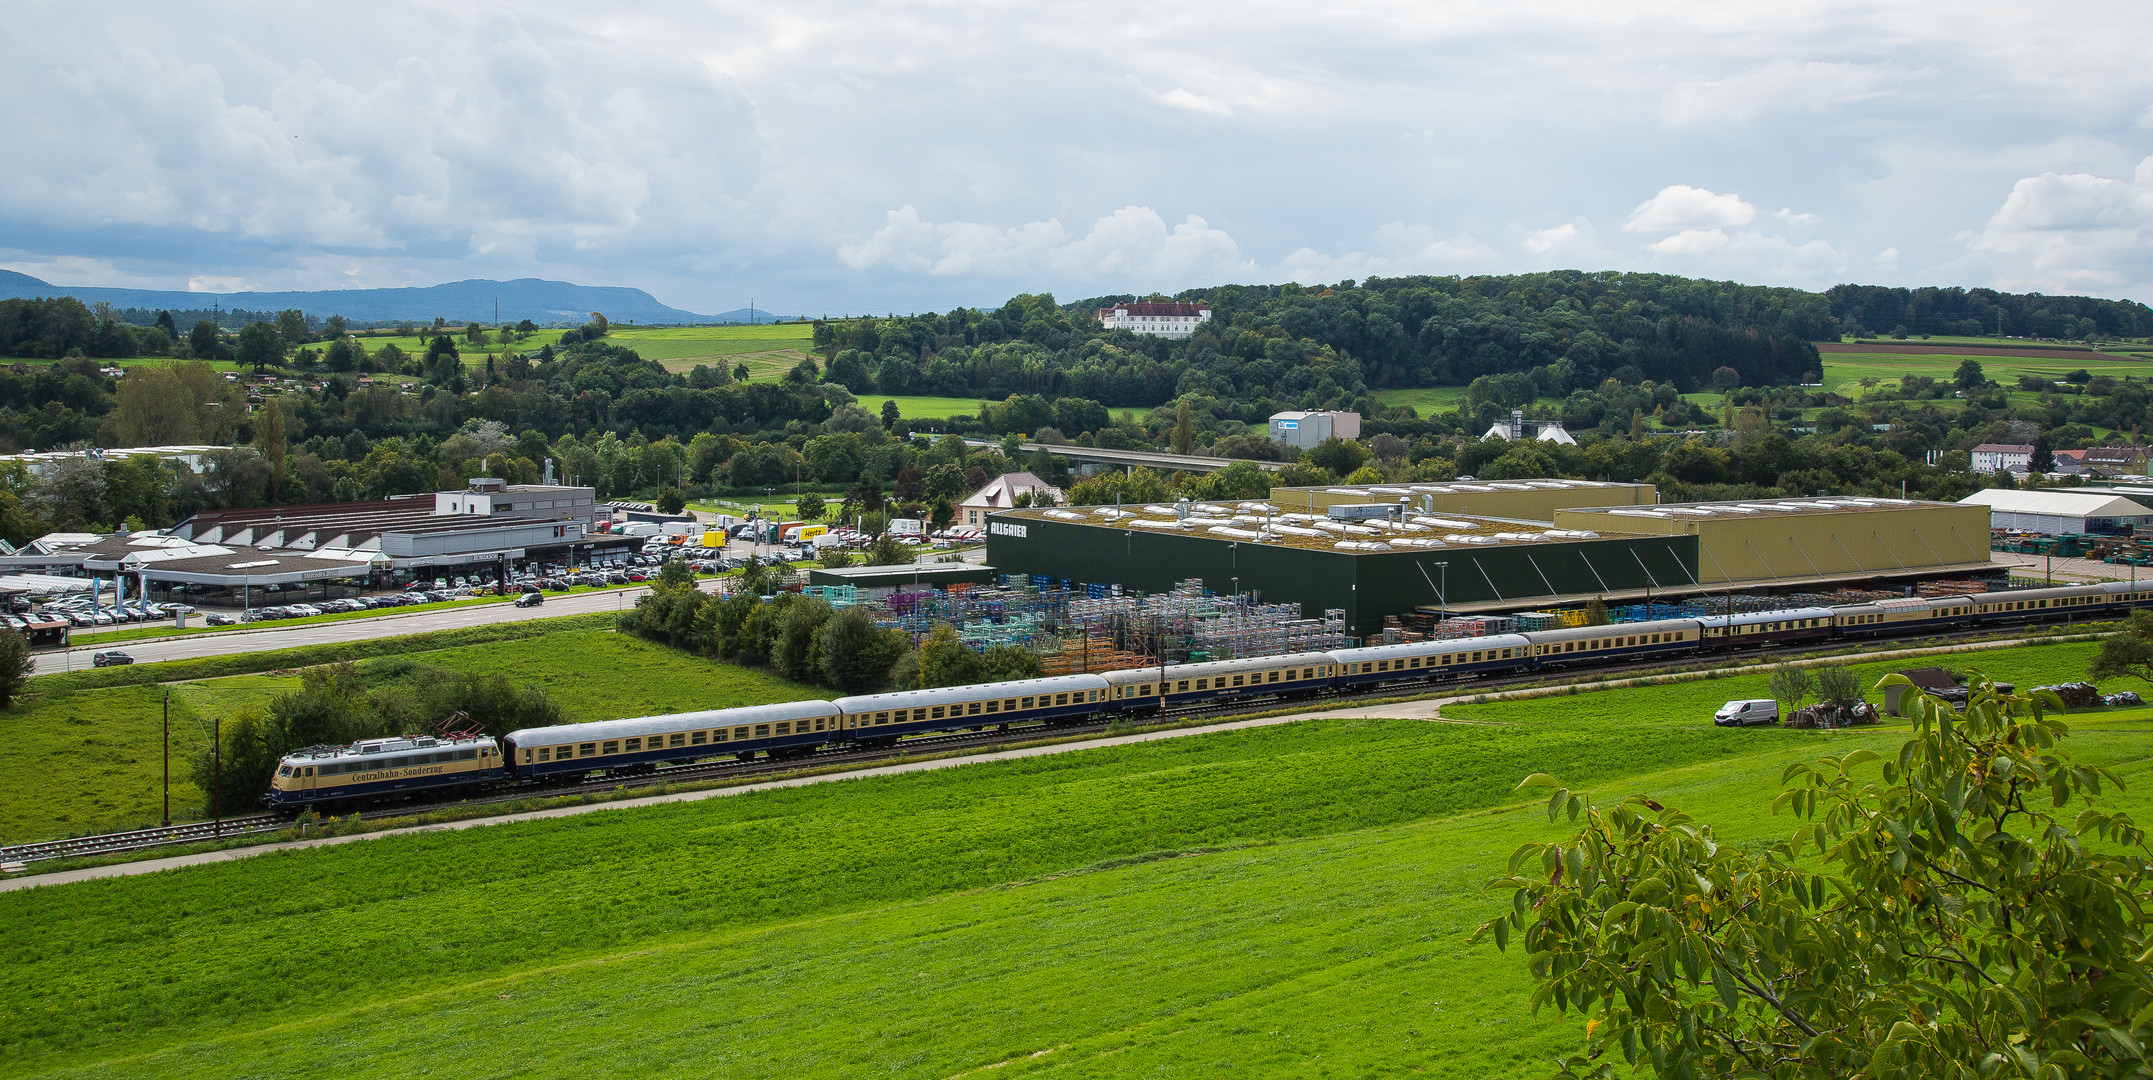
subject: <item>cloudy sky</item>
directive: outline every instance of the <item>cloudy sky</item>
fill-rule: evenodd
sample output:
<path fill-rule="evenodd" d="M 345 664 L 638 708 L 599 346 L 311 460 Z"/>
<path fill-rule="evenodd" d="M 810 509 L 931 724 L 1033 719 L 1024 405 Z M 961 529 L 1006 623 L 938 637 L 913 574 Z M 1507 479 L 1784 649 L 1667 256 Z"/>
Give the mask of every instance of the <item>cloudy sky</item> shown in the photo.
<path fill-rule="evenodd" d="M 709 313 L 745 305 L 810 314 L 991 305 L 1019 291 L 1081 296 L 1247 282 L 1579 268 L 1638 269 L 1815 288 L 1841 282 L 1978 285 L 2153 299 L 2153 3 L 1518 2 L 1066 4 L 558 3 L 77 4 L 17 0 L 0 56 L 9 163 L 0 169 L 0 265 L 62 283 L 212 290 L 381 286 L 520 275 L 643 287 L 672 305 Z"/>

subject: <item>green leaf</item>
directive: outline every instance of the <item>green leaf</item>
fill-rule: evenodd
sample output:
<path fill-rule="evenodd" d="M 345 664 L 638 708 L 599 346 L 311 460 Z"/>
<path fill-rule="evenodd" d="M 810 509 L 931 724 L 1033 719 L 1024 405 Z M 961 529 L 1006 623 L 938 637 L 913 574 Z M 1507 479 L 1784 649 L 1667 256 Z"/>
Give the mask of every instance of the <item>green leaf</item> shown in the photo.
<path fill-rule="evenodd" d="M 1560 787 L 1561 783 L 1549 774 L 1537 772 L 1529 775 L 1517 785 L 1516 791 L 1531 787 Z"/>

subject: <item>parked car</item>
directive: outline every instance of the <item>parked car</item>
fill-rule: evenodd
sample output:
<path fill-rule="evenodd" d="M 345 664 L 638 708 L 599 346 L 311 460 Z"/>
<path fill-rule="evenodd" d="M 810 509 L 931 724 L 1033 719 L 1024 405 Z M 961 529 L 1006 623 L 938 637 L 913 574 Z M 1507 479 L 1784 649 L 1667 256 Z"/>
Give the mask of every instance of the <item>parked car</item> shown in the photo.
<path fill-rule="evenodd" d="M 210 614 L 204 620 L 207 625 L 214 626 L 227 626 L 236 625 L 238 620 L 229 615 L 221 614 Z"/>
<path fill-rule="evenodd" d="M 542 606 L 544 599 L 543 592 L 529 592 L 521 595 L 514 601 L 514 606 L 520 608 L 530 608 Z"/>
<path fill-rule="evenodd" d="M 129 654 L 116 650 L 110 650 L 93 654 L 92 661 L 94 667 L 103 667 L 125 665 L 131 665 L 135 661 Z"/>
<path fill-rule="evenodd" d="M 1778 702 L 1773 699 L 1744 699 L 1726 702 L 1715 714 L 1714 723 L 1718 726 L 1744 726 L 1777 724 L 1780 718 Z"/>

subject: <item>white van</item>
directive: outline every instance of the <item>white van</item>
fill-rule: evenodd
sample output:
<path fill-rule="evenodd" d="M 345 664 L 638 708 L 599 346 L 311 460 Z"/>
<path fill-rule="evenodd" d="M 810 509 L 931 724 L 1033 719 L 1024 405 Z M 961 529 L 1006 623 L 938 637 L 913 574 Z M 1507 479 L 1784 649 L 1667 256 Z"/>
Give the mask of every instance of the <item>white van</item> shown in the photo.
<path fill-rule="evenodd" d="M 1779 720 L 1778 702 L 1773 699 L 1746 699 L 1726 702 L 1715 714 L 1714 723 L 1718 726 L 1743 726 L 1776 724 Z"/>

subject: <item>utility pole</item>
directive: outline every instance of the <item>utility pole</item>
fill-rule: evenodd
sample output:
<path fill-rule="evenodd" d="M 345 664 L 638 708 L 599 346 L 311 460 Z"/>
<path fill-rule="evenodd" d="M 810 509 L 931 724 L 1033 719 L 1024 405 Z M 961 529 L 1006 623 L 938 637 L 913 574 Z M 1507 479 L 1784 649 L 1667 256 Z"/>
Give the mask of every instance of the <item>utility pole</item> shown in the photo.
<path fill-rule="evenodd" d="M 211 795 L 213 818 L 213 837 L 221 836 L 221 806 L 219 796 L 221 785 L 221 715 L 214 720 L 213 737 L 213 785 Z"/>
<path fill-rule="evenodd" d="M 163 824 L 168 828 L 171 824 L 170 810 L 169 765 L 170 732 L 169 713 L 170 688 L 164 691 L 163 720 Z"/>

